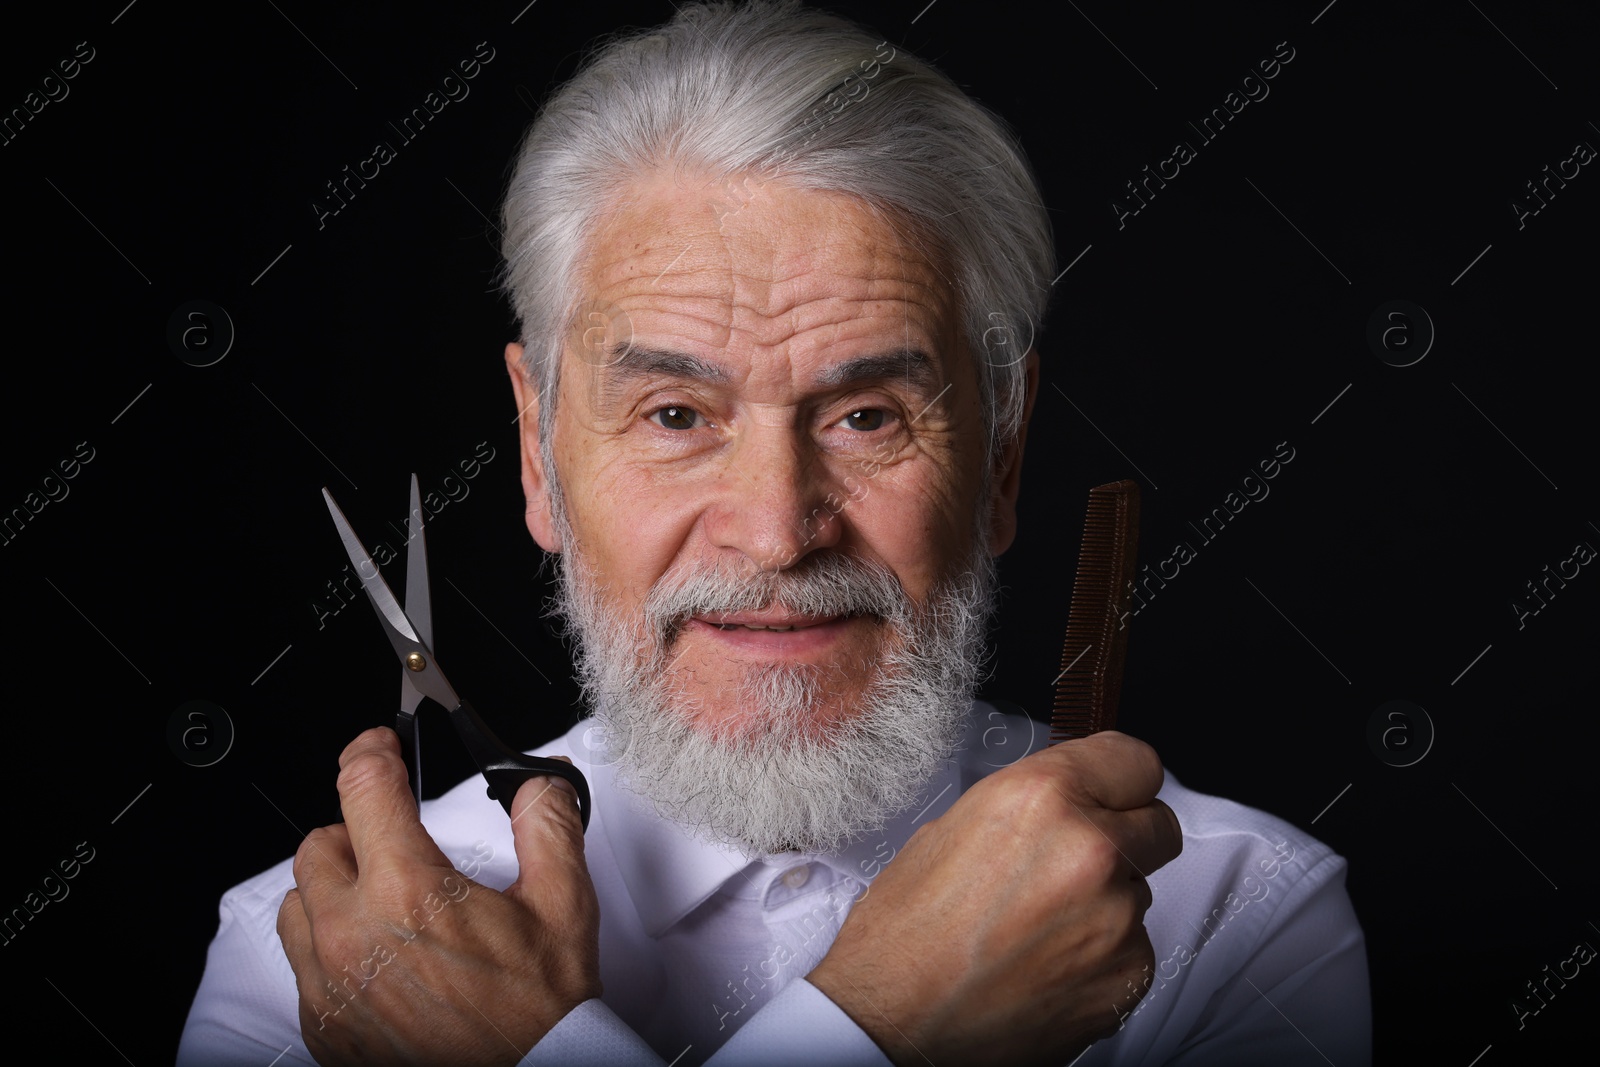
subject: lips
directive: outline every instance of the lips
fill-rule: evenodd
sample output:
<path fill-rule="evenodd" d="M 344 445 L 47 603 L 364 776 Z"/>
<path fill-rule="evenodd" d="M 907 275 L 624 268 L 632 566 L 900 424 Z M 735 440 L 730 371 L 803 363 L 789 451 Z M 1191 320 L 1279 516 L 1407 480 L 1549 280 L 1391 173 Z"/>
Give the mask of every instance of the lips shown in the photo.
<path fill-rule="evenodd" d="M 722 654 L 771 662 L 773 658 L 806 660 L 839 653 L 841 641 L 850 640 L 859 622 L 875 617 L 851 613 L 831 615 L 804 615 L 791 612 L 767 610 L 763 611 L 701 613 L 690 617 L 685 623 L 686 633 L 699 633 L 712 638 Z"/>
<path fill-rule="evenodd" d="M 742 629 L 756 631 L 789 632 L 806 629 L 839 621 L 849 617 L 841 615 L 819 616 L 809 616 L 786 613 L 758 612 L 722 614 L 695 616 L 695 620 L 725 631 Z"/>

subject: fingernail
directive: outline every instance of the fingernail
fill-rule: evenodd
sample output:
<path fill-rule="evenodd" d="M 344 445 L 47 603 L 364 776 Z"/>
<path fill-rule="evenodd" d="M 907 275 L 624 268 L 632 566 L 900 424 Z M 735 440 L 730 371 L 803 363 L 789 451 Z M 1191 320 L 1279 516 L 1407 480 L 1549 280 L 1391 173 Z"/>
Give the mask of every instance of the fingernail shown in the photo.
<path fill-rule="evenodd" d="M 545 778 L 550 788 L 554 788 L 564 790 L 572 799 L 576 804 L 578 800 L 578 794 L 575 787 L 566 779 L 562 777 L 552 775 Z"/>

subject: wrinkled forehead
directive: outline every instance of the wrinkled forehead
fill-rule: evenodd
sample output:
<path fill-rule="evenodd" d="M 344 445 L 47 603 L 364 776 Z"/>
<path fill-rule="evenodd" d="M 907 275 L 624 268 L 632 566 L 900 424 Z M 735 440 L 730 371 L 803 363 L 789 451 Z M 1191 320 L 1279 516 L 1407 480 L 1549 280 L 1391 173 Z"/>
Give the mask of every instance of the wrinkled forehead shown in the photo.
<path fill-rule="evenodd" d="M 720 180 L 673 171 L 624 185 L 600 213 L 588 236 L 578 277 L 581 327 L 604 326 L 619 334 L 629 329 L 681 331 L 717 346 L 737 339 L 753 346 L 774 346 L 826 331 L 833 341 L 848 341 L 853 330 L 882 332 L 898 329 L 942 353 L 958 343 L 959 306 L 947 254 L 929 234 L 902 214 L 841 193 L 746 176 Z"/>

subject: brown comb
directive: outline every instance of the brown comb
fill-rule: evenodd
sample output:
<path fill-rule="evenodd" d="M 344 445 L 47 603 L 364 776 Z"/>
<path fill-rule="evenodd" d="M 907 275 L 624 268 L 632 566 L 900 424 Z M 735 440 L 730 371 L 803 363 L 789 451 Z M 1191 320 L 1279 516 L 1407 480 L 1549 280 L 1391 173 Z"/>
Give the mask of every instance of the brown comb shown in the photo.
<path fill-rule="evenodd" d="M 1126 593 L 1135 577 L 1139 512 L 1139 489 L 1131 479 L 1094 487 L 1090 492 L 1061 663 L 1052 715 L 1051 743 L 1114 728 L 1117 716 L 1128 632 L 1125 620 Z"/>

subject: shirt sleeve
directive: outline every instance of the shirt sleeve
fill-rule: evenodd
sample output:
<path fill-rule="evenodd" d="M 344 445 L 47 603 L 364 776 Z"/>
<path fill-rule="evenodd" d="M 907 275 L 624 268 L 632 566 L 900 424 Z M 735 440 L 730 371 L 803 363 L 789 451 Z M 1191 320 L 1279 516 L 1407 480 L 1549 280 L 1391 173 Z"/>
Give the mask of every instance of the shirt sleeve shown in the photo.
<path fill-rule="evenodd" d="M 1233 977 L 1212 995 L 1202 1015 L 1203 1025 L 1165 1062 L 1172 1067 L 1274 1067 L 1285 1064 L 1334 1062 L 1344 1067 L 1372 1064 L 1370 987 L 1364 936 L 1345 887 L 1345 860 L 1330 853 L 1294 886 L 1255 948 Z"/>
<path fill-rule="evenodd" d="M 520 1061 L 519 1067 L 661 1067 L 665 1062 L 641 1037 L 598 998 L 592 998 L 579 1005 L 562 1018 Z"/>
<path fill-rule="evenodd" d="M 747 1064 L 768 1067 L 826 1064 L 830 1067 L 891 1067 L 890 1061 L 868 1035 L 826 995 L 803 978 L 791 982 L 773 1000 L 754 1014 L 706 1063 L 708 1067 L 742 1067 Z"/>
<path fill-rule="evenodd" d="M 224 1067 L 236 1064 L 315 1067 L 300 1035 L 296 986 L 293 973 L 275 938 L 276 909 L 269 886 L 276 885 L 269 874 L 225 894 L 219 908 L 219 929 L 209 948 L 205 971 L 185 1024 L 176 1061 L 179 1067 Z M 265 940 L 263 929 L 272 935 Z"/>
<path fill-rule="evenodd" d="M 261 929 L 266 916 L 259 893 L 241 889 L 223 897 L 218 932 L 208 951 L 207 965 L 183 1032 L 177 1058 L 177 1067 L 260 1067 L 264 1064 L 316 1066 L 301 1037 L 294 975 L 280 952 L 270 956 Z M 571 1011 L 524 1056 L 519 1067 L 662 1067 L 665 1062 L 634 1031 L 598 999 L 590 999 Z"/>
<path fill-rule="evenodd" d="M 274 870 L 223 895 L 218 931 L 208 951 L 207 964 L 180 1041 L 177 1067 L 260 1067 L 264 1064 L 316 1066 L 301 1037 L 295 978 L 276 938 L 276 901 L 281 901 L 282 885 Z M 571 1011 L 522 1058 L 520 1067 L 662 1067 L 665 1062 L 634 1031 L 598 999 L 590 999 Z"/>

